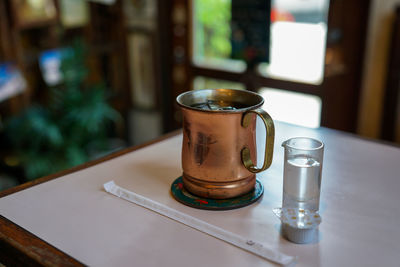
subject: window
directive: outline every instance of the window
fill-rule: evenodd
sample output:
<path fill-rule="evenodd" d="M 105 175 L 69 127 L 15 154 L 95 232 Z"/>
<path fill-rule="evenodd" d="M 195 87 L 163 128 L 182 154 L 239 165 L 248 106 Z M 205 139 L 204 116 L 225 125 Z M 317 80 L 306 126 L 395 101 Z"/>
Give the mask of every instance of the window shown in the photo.
<path fill-rule="evenodd" d="M 317 96 L 305 94 L 270 88 L 261 88 L 259 92 L 263 97 L 265 101 L 263 107 L 270 115 L 273 119 L 290 123 L 302 126 L 316 128 L 320 126 L 320 119 L 322 100 Z"/>
<path fill-rule="evenodd" d="M 211 83 L 209 79 L 239 83 L 247 90 L 255 91 L 274 99 L 274 104 L 282 106 L 294 97 L 298 101 L 303 102 L 300 109 L 305 111 L 311 107 L 317 114 L 308 122 L 303 122 L 304 115 L 299 117 L 294 115 L 282 116 L 282 111 L 276 112 L 274 118 L 311 127 L 324 126 L 354 132 L 356 128 L 359 93 L 361 86 L 361 78 L 362 63 L 369 9 L 368 1 L 358 0 L 340 1 L 318 0 L 271 0 L 271 14 L 265 6 L 265 15 L 270 17 L 270 26 L 267 18 L 263 18 L 264 7 L 256 6 L 258 2 L 251 6 L 252 1 L 242 1 L 246 5 L 250 5 L 239 24 L 231 23 L 232 15 L 240 21 L 240 9 L 236 8 L 238 0 L 194 0 L 188 1 L 172 0 L 174 13 L 185 14 L 182 20 L 172 19 L 172 49 L 181 48 L 185 56 L 183 60 L 175 55 L 172 59 L 173 69 L 184 68 L 186 76 L 184 81 L 175 79 L 171 83 L 173 97 L 193 88 L 233 87 L 229 84 Z M 246 53 L 253 48 L 237 41 L 236 28 L 231 29 L 231 25 L 236 26 L 246 22 L 246 17 L 252 18 L 252 9 L 256 10 L 259 32 L 263 31 L 263 22 L 270 28 L 270 42 L 264 46 L 270 55 L 269 62 L 253 63 Z M 246 60 L 232 60 L 230 54 L 247 56 Z M 180 122 L 174 118 L 173 124 L 179 128 Z M 180 112 L 175 106 L 173 112 Z"/>
<path fill-rule="evenodd" d="M 327 26 L 326 19 L 326 13 L 328 9 L 328 0 L 291 1 L 283 0 L 274 0 L 271 4 L 271 38 L 270 47 L 266 47 L 270 52 L 270 63 L 259 64 L 258 70 L 261 75 L 271 78 L 288 80 L 305 83 L 320 84 L 323 79 L 323 72 Z M 247 69 L 244 61 L 230 59 L 231 49 L 230 37 L 231 33 L 230 23 L 231 15 L 231 0 L 193 0 L 193 54 L 192 59 L 194 64 L 200 66 L 208 68 L 223 69 L 239 73 Z M 268 88 L 263 88 L 258 91 L 271 102 L 266 107 L 273 118 L 287 122 L 312 127 L 320 126 L 321 106 L 321 99 L 316 96 L 289 92 Z M 193 89 L 218 88 L 224 87 L 245 89 L 244 85 L 237 83 L 203 77 L 196 77 L 193 81 Z"/>
<path fill-rule="evenodd" d="M 272 0 L 271 22 L 270 64 L 264 63 L 259 66 L 259 71 L 264 75 L 268 77 L 305 83 L 320 84 L 323 79 L 327 26 L 327 13 L 329 4 L 329 0 Z"/>

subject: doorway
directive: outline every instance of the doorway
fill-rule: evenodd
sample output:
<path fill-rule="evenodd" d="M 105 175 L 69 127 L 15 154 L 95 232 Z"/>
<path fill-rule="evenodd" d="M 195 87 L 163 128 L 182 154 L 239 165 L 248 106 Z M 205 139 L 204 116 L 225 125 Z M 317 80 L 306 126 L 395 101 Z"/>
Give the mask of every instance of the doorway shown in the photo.
<path fill-rule="evenodd" d="M 269 30 L 270 34 L 269 51 L 269 61 L 252 64 L 244 60 L 232 59 L 231 28 L 232 0 L 211 1 L 207 0 L 171 0 L 169 8 L 163 8 L 164 12 L 169 12 L 170 16 L 161 16 L 160 25 L 164 35 L 169 53 L 164 54 L 168 64 L 164 71 L 169 77 L 163 89 L 168 91 L 164 104 L 165 108 L 173 112 L 165 112 L 165 126 L 168 131 L 181 126 L 179 108 L 174 104 L 176 96 L 188 90 L 207 88 L 231 88 L 255 91 L 263 95 L 266 101 L 265 108 L 271 115 L 275 119 L 308 127 L 317 127 L 322 126 L 352 132 L 356 130 L 358 104 L 369 6 L 369 1 L 355 0 L 348 1 L 338 0 L 292 0 L 272 0 L 270 7 L 271 12 L 264 16 L 270 16 Z"/>

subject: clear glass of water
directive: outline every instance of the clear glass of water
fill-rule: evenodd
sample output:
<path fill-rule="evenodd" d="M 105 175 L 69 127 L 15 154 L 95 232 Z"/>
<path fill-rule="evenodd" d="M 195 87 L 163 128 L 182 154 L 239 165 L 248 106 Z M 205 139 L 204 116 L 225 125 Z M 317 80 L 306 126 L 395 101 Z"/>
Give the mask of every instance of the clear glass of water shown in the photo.
<path fill-rule="evenodd" d="M 283 196 L 282 208 L 290 208 L 305 209 L 313 211 L 319 211 L 319 206 L 321 183 L 321 177 L 323 160 L 324 144 L 318 140 L 306 137 L 294 137 L 282 143 L 284 150 Z"/>

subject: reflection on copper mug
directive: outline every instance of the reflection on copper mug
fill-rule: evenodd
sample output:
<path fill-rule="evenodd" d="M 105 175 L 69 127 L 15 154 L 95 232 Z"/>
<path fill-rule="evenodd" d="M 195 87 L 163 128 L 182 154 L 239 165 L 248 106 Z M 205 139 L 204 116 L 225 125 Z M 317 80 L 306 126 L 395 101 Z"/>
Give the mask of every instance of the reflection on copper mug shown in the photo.
<path fill-rule="evenodd" d="M 218 199 L 232 198 L 246 193 L 254 189 L 256 180 L 255 174 L 266 169 L 271 165 L 274 145 L 274 124 L 267 112 L 260 108 L 264 102 L 262 96 L 251 91 L 228 89 L 206 89 L 202 90 L 189 91 L 177 96 L 177 102 L 182 109 L 183 121 L 183 132 L 182 155 L 183 181 L 185 187 L 189 192 L 202 197 Z M 262 119 L 266 128 L 266 144 L 264 162 L 261 168 L 257 168 L 256 157 L 256 114 Z"/>

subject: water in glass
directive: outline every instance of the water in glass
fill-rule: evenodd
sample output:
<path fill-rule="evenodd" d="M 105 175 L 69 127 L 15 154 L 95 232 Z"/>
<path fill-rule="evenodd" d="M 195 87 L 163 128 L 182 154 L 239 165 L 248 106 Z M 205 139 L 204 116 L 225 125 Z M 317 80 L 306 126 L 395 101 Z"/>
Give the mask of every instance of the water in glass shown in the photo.
<path fill-rule="evenodd" d="M 321 163 L 308 155 L 296 155 L 288 158 L 285 163 L 284 170 L 283 201 L 283 207 L 288 207 L 306 209 L 317 211 L 319 208 L 319 203 L 321 179 Z"/>

